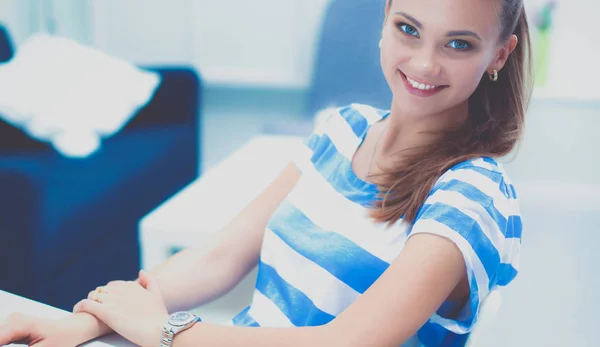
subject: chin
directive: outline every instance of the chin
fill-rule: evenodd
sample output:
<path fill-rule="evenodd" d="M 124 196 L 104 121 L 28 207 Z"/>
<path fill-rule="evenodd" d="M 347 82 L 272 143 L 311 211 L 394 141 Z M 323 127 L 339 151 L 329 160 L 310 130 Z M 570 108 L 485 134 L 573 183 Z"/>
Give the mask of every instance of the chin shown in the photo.
<path fill-rule="evenodd" d="M 429 115 L 436 114 L 442 112 L 446 109 L 448 109 L 447 105 L 442 105 L 440 101 L 436 100 L 422 100 L 416 99 L 410 95 L 404 94 L 406 93 L 400 94 L 395 94 L 393 101 L 397 108 L 401 110 L 407 114 L 417 117 L 424 117 Z"/>

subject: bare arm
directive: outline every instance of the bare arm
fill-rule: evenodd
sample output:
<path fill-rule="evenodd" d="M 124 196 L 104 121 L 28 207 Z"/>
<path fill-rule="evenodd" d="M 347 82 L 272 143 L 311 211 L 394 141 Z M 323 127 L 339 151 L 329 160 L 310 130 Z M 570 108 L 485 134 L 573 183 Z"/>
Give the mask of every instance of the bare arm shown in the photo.
<path fill-rule="evenodd" d="M 268 221 L 273 212 L 298 181 L 300 173 L 294 164 L 290 163 L 274 181 L 253 201 L 243 210 L 226 226 L 215 234 L 210 247 L 202 246 L 209 251 L 202 251 L 194 247 L 184 250 L 150 271 L 159 284 L 164 299 L 169 311 L 193 308 L 216 299 L 225 294 L 236 285 L 251 270 L 257 265 L 265 229 Z"/>
<path fill-rule="evenodd" d="M 196 346 L 200 345 L 217 346 L 300 346 L 397 346 L 407 341 L 433 314 L 466 276 L 465 264 L 460 251 L 451 241 L 436 235 L 423 234 L 411 237 L 400 255 L 380 278 L 359 298 L 349 308 L 327 325 L 312 327 L 290 328 L 258 328 L 218 326 L 204 323 L 200 323 L 178 335 L 173 342 L 174 347 Z"/>
<path fill-rule="evenodd" d="M 150 271 L 159 284 L 163 298 L 169 309 L 174 310 L 190 308 L 209 302 L 223 295 L 238 283 L 257 263 L 259 256 L 265 227 L 272 213 L 295 185 L 300 177 L 300 171 L 291 162 L 270 185 L 226 226 L 216 234 L 208 251 L 202 252 L 193 247 L 180 252 Z M 104 323 L 88 313 L 76 313 L 58 322 L 61 327 L 69 327 L 68 331 L 78 336 L 69 336 L 69 340 L 75 340 L 82 343 L 110 333 L 113 331 Z M 9 326 L 2 326 L 0 330 L 0 345 L 29 336 L 35 324 L 47 324 L 29 319 L 17 319 Z M 59 330 L 52 325 L 49 330 Z"/>

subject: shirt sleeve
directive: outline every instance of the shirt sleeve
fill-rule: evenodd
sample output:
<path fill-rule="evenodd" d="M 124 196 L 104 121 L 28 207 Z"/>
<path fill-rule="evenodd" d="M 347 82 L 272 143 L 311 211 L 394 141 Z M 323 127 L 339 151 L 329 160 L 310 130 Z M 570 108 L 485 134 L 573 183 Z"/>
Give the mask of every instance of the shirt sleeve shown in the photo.
<path fill-rule="evenodd" d="M 423 233 L 439 235 L 452 241 L 462 253 L 465 262 L 470 291 L 469 300 L 455 319 L 444 318 L 442 309 L 449 306 L 446 302 L 429 322 L 457 334 L 465 334 L 470 332 L 477 320 L 481 304 L 488 294 L 498 286 L 501 281 L 503 285 L 513 280 L 506 277 L 516 275 L 516 253 L 513 246 L 515 242 L 507 238 L 514 218 L 518 211 L 515 201 L 505 194 L 503 174 L 482 168 L 462 166 L 449 171 L 440 178 L 432 190 L 418 214 L 410 232 L 410 236 Z M 520 238 L 516 241 L 520 244 Z"/>
<path fill-rule="evenodd" d="M 339 110 L 336 108 L 329 108 L 318 112 L 315 116 L 315 124 L 313 129 L 309 135 L 303 140 L 303 144 L 292 156 L 292 160 L 298 169 L 302 172 L 307 168 L 307 165 L 311 165 L 314 160 L 315 153 L 319 153 L 318 150 L 322 144 L 322 138 L 330 122 L 329 122 L 333 114 Z"/>

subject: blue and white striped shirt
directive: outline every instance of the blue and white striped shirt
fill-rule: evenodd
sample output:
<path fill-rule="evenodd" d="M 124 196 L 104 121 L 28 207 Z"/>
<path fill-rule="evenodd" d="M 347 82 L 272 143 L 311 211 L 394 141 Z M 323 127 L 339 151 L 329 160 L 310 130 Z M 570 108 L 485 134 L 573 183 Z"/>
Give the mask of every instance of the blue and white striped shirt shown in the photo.
<path fill-rule="evenodd" d="M 295 162 L 302 174 L 297 184 L 273 214 L 266 229 L 259 264 L 256 288 L 251 305 L 233 319 L 234 325 L 275 327 L 316 326 L 328 323 L 345 310 L 378 279 L 399 254 L 410 236 L 421 233 L 438 234 L 456 243 L 464 257 L 470 286 L 470 299 L 456 319 L 443 318 L 444 305 L 414 336 L 410 345 L 431 346 L 457 346 L 463 344 L 477 319 L 480 304 L 491 291 L 512 281 L 517 274 L 522 228 L 515 191 L 500 163 L 490 158 L 480 158 L 460 163 L 442 175 L 434 186 L 412 225 L 400 221 L 391 226 L 373 221 L 367 216 L 378 191 L 377 185 L 359 179 L 352 170 L 352 158 L 364 139 L 370 126 L 388 116 L 389 112 L 362 105 L 355 104 L 332 110 L 326 121 L 315 129 L 307 141 L 304 151 L 295 157 Z"/>

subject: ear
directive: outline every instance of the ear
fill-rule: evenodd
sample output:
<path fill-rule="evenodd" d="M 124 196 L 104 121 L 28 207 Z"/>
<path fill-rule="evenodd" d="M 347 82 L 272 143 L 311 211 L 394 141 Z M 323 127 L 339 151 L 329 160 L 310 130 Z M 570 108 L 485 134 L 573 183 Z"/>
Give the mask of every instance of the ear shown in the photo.
<path fill-rule="evenodd" d="M 490 71 L 496 70 L 499 71 L 503 68 L 508 58 L 513 51 L 516 47 L 518 43 L 518 37 L 513 34 L 505 41 L 499 49 L 495 58 L 489 68 Z"/>

